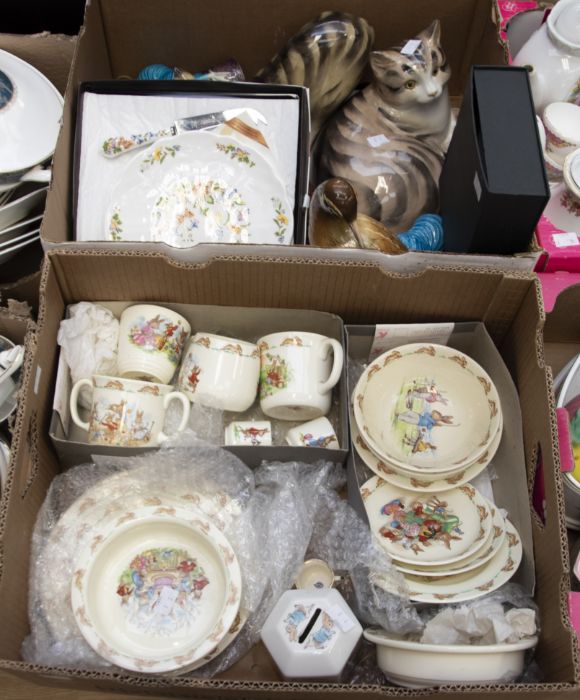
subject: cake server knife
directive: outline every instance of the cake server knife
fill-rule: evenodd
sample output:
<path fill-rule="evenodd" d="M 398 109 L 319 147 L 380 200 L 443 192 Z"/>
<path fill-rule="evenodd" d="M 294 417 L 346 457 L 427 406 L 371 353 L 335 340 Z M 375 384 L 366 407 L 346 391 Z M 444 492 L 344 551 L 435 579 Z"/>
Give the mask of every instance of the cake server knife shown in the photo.
<path fill-rule="evenodd" d="M 194 116 L 178 120 L 169 128 L 127 136 L 112 137 L 105 140 L 102 145 L 102 152 L 106 157 L 114 158 L 137 148 L 150 144 L 160 138 L 175 135 L 189 131 L 206 129 L 220 124 L 227 123 L 246 114 L 254 124 L 267 124 L 267 120 L 258 110 L 251 108 L 233 108 L 223 111 Z"/>

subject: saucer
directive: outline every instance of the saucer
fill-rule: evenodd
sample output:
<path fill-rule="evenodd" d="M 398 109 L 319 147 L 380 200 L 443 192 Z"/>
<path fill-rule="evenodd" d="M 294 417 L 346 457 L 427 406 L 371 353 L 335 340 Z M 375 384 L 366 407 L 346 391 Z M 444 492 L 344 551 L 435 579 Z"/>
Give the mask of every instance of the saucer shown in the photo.
<path fill-rule="evenodd" d="M 371 531 L 390 556 L 402 563 L 413 564 L 417 563 L 430 566 L 452 564 L 473 554 L 481 549 L 492 527 L 490 504 L 469 484 L 440 493 L 421 493 L 398 488 L 375 476 L 366 482 L 361 488 L 361 493 L 369 521 Z"/>
<path fill-rule="evenodd" d="M 412 567 L 409 565 L 402 565 L 394 561 L 395 568 L 404 573 L 414 575 L 434 577 L 443 577 L 468 572 L 481 566 L 491 559 L 497 552 L 503 543 L 506 536 L 506 528 L 505 521 L 499 510 L 494 505 L 490 503 L 490 509 L 492 516 L 492 528 L 481 549 L 472 555 L 461 560 L 455 564 L 447 565 L 443 565 L 440 567 L 423 567 L 417 564 Z"/>

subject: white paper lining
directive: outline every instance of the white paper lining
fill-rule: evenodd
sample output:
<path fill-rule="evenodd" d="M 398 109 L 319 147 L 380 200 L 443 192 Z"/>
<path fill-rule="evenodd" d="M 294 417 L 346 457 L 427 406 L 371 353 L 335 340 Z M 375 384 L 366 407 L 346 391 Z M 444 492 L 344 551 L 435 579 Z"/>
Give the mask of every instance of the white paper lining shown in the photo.
<path fill-rule="evenodd" d="M 178 119 L 238 107 L 250 106 L 263 114 L 269 123 L 256 126 L 264 135 L 277 162 L 279 175 L 283 181 L 292 207 L 294 207 L 299 133 L 299 101 L 295 96 L 281 95 L 274 99 L 205 95 L 166 95 L 150 96 L 97 94 L 88 92 L 84 94 L 83 106 L 81 148 L 75 239 L 81 241 L 105 240 L 106 214 L 117 182 L 127 163 L 138 151 L 133 151 L 112 160 L 102 154 L 101 146 L 105 139 L 116 136 L 126 136 L 170 127 Z"/>

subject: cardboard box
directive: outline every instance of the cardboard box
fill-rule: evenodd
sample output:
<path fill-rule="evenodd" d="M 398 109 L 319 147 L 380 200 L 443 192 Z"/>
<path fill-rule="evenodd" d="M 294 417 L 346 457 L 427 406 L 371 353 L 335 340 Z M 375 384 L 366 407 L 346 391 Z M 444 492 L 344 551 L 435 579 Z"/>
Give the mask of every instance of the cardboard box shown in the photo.
<path fill-rule="evenodd" d="M 193 333 L 202 332 L 214 333 L 253 342 L 270 333 L 289 331 L 304 331 L 322 334 L 344 343 L 344 333 L 342 321 L 337 315 L 312 311 L 282 309 L 242 308 L 230 306 L 206 306 L 176 303 L 163 303 L 165 307 L 171 308 L 189 321 Z M 50 435 L 62 467 L 67 468 L 91 461 L 91 455 L 122 456 L 126 457 L 151 451 L 152 447 L 126 448 L 91 444 L 87 442 L 87 433 L 75 425 L 70 418 L 69 399 L 72 388 L 69 369 L 61 353 L 58 369 L 50 429 Z M 228 450 L 235 454 L 249 466 L 256 467 L 264 460 L 273 461 L 291 461 L 295 459 L 309 463 L 314 463 L 321 459 L 343 464 L 348 454 L 348 405 L 346 383 L 346 365 L 344 363 L 341 380 L 333 391 L 333 403 L 329 417 L 335 425 L 341 449 L 295 447 L 284 444 L 257 447 L 249 446 L 227 446 Z M 122 302 L 99 302 L 119 317 L 123 310 L 131 304 L 130 299 Z M 233 420 L 246 420 L 243 415 L 224 412 L 224 425 Z M 305 421 L 287 422 L 288 429 Z M 284 430 L 286 421 L 275 421 Z M 250 411 L 255 416 L 257 399 Z M 254 420 L 274 420 L 264 416 Z"/>
<path fill-rule="evenodd" d="M 20 417 L 16 472 L 2 503 L 3 541 L 11 545 L 1 551 L 0 614 L 6 632 L 0 636 L 0 669 L 48 684 L 80 689 L 117 690 L 127 693 L 212 698 L 268 698 L 294 695 L 304 700 L 327 695 L 345 699 L 356 693 L 370 697 L 411 696 L 411 692 L 387 686 L 357 686 L 317 683 L 283 683 L 262 645 L 258 644 L 232 668 L 214 680 L 151 677 L 114 670 L 88 672 L 22 663 L 20 649 L 28 630 L 27 581 L 32 528 L 50 482 L 61 469 L 47 434 L 57 366 L 56 333 L 66 305 L 81 300 L 130 298 L 162 303 L 192 303 L 252 308 L 311 309 L 339 315 L 349 324 L 430 322 L 454 320 L 484 322 L 519 392 L 528 489 L 532 489 L 539 450 L 543 457 L 547 509 L 545 523 L 532 513 L 532 531 L 536 569 L 536 599 L 540 610 L 542 630 L 536 655 L 544 675 L 542 682 L 513 685 L 443 688 L 429 694 L 448 700 L 467 692 L 474 698 L 500 698 L 523 692 L 542 700 L 580 695 L 580 668 L 577 641 L 570 626 L 567 604 L 570 565 L 564 553 L 565 533 L 550 373 L 544 359 L 541 332 L 544 321 L 537 280 L 529 275 L 503 273 L 496 270 L 481 271 L 428 269 L 418 274 L 404 275 L 388 271 L 388 257 L 377 255 L 364 262 L 321 261 L 307 256 L 291 261 L 284 257 L 244 259 L 225 254 L 198 264 L 177 263 L 161 255 L 134 250 L 128 255 L 94 251 L 55 250 L 47 254 L 42 277 L 42 304 L 39 316 L 37 350 L 27 375 L 26 396 Z"/>
<path fill-rule="evenodd" d="M 455 252 L 511 254 L 528 249 L 536 225 L 549 198 L 549 191 L 526 68 L 474 66 L 467 85 L 464 99 L 439 180 L 441 213 L 444 230 L 444 250 Z"/>
<path fill-rule="evenodd" d="M 79 85 L 84 81 L 108 80 L 122 76 L 136 76 L 141 68 L 153 62 L 193 68 L 216 64 L 234 55 L 251 79 L 300 28 L 329 7 L 325 0 L 303 0 L 282 4 L 254 0 L 241 4 L 228 0 L 193 5 L 186 0 L 176 0 L 168 13 L 156 0 L 125 0 L 121 3 L 110 0 L 96 0 L 87 6 L 84 26 L 79 35 L 79 44 L 65 100 L 64 121 L 55 156 L 54 175 L 41 234 L 45 250 L 60 244 L 81 245 L 73 242 L 73 154 Z M 435 0 L 428 3 L 416 0 L 411 12 L 394 0 L 337 0 L 331 8 L 365 17 L 375 30 L 375 48 L 385 49 L 427 27 L 436 16 L 441 20 L 443 48 L 453 71 L 448 88 L 455 104 L 459 102 L 472 63 L 497 64 L 503 61 L 503 53 L 490 12 L 489 0 Z M 478 260 L 476 256 L 456 256 L 433 253 L 407 253 L 396 264 L 412 269 L 427 265 L 482 265 L 510 269 L 532 269 L 540 255 L 536 250 L 518 257 L 492 256 Z M 151 251 L 161 251 L 182 260 L 192 261 L 191 249 L 174 249 L 157 242 L 146 246 Z M 250 255 L 279 255 L 274 245 L 256 250 L 251 247 Z M 123 244 L 102 242 L 90 245 L 105 249 L 131 249 Z M 345 255 L 343 250 L 316 249 L 321 258 Z M 217 255 L 226 252 L 238 255 L 240 246 L 222 245 Z M 366 251 L 348 251 L 350 258 L 365 259 Z M 211 244 L 202 244 L 202 248 L 216 248 Z"/>

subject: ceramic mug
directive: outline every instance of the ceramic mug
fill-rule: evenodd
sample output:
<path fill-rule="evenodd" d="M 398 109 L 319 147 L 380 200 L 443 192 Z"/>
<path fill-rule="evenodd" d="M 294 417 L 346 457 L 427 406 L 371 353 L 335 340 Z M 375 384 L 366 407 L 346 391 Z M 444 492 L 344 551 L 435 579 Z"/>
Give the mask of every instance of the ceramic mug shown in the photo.
<path fill-rule="evenodd" d="M 178 377 L 178 386 L 194 403 L 223 410 L 239 412 L 247 410 L 253 403 L 257 395 L 260 364 L 258 347 L 251 343 L 209 333 L 198 333 L 190 340 Z"/>
<path fill-rule="evenodd" d="M 580 105 L 565 102 L 553 102 L 546 107 L 543 117 L 546 133 L 546 151 L 561 167 L 568 154 L 580 147 Z"/>
<path fill-rule="evenodd" d="M 140 304 L 128 307 L 122 314 L 120 320 L 118 351 L 118 372 L 120 377 L 155 382 L 161 384 L 169 384 L 179 364 L 185 343 L 191 330 L 189 323 L 179 314 L 166 308 L 154 305 Z"/>
<path fill-rule="evenodd" d="M 252 446 L 265 445 L 272 445 L 272 433 L 270 421 L 236 421 L 228 425 L 225 429 L 225 445 L 248 445 Z"/>
<path fill-rule="evenodd" d="M 286 436 L 286 442 L 290 445 L 303 447 L 318 447 L 330 449 L 339 449 L 340 445 L 333 427 L 329 420 L 325 417 L 321 417 L 303 424 L 289 430 Z"/>
<path fill-rule="evenodd" d="M 330 566 L 323 560 L 319 559 L 309 559 L 304 562 L 295 578 L 294 585 L 296 589 L 315 589 L 332 588 L 335 582 L 341 579 L 336 575 Z"/>
<path fill-rule="evenodd" d="M 315 333 L 295 331 L 266 335 L 258 342 L 261 358 L 260 381 L 260 403 L 262 411 L 268 416 L 282 420 L 309 420 L 325 415 L 330 409 L 332 388 L 337 384 L 341 376 L 344 356 L 342 346 L 339 341 Z"/>
<path fill-rule="evenodd" d="M 92 379 L 82 379 L 75 383 L 70 396 L 70 409 L 74 423 L 88 432 L 90 443 L 95 444 L 130 447 L 156 446 L 169 437 L 161 430 L 164 424 L 166 410 L 172 400 L 181 401 L 183 408 L 182 418 L 176 432 L 182 432 L 186 427 L 190 411 L 190 403 L 182 392 L 172 391 L 172 386 L 160 384 L 99 375 L 93 375 Z M 78 412 L 78 398 L 80 390 L 84 385 L 92 388 L 92 400 L 89 422 L 82 421 Z"/>

